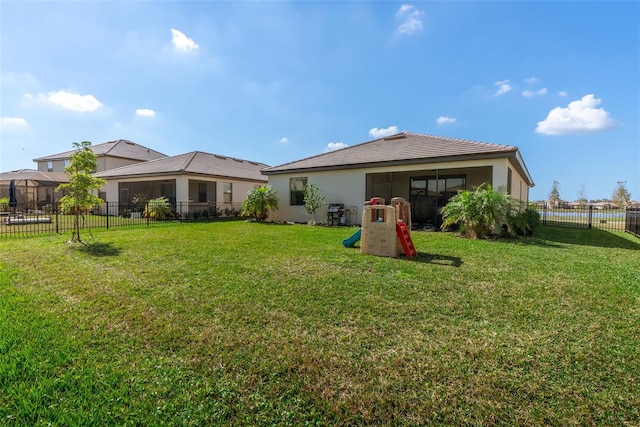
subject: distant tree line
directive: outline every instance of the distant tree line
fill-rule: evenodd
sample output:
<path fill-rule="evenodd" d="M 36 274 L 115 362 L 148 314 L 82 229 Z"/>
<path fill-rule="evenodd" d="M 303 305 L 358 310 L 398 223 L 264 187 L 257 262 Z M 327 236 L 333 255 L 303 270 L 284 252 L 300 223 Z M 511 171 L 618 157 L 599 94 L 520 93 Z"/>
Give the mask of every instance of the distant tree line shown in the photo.
<path fill-rule="evenodd" d="M 627 190 L 626 181 L 618 181 L 610 199 L 594 199 L 588 200 L 585 184 L 582 184 L 577 193 L 576 203 L 580 207 L 585 207 L 589 204 L 605 202 L 610 203 L 616 207 L 621 208 L 625 208 L 631 206 L 631 193 Z M 568 202 L 562 199 L 560 192 L 560 183 L 556 180 L 554 180 L 546 201 L 550 207 L 562 207 L 568 203 Z"/>

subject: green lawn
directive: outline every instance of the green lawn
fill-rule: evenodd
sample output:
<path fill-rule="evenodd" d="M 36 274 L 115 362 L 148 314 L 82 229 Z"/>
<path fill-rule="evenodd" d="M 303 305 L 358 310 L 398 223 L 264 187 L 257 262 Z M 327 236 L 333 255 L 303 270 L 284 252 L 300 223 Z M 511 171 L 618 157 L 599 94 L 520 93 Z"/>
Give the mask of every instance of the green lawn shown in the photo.
<path fill-rule="evenodd" d="M 92 232 L 96 241 L 84 248 L 66 244 L 67 235 L 0 241 L 0 425 L 55 425 L 373 425 L 640 425 L 640 240 L 628 234 L 543 227 L 534 238 L 496 241 L 460 239 L 449 233 L 413 232 L 418 260 L 379 258 L 341 246 L 354 229 L 228 222 Z"/>

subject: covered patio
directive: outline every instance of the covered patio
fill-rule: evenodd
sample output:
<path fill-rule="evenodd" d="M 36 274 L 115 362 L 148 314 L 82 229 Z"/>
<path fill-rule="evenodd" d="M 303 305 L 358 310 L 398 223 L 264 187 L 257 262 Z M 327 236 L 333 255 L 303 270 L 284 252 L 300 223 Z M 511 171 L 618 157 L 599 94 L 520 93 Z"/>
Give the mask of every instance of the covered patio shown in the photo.
<path fill-rule="evenodd" d="M 54 191 L 59 184 L 69 182 L 69 179 L 66 173 L 54 172 L 45 172 L 32 169 L 22 169 L 18 170 L 0 173 L 0 198 L 9 198 L 11 181 L 15 183 L 15 197 L 17 202 L 17 206 L 20 210 L 27 211 L 40 210 L 58 200 L 62 197 L 62 193 Z"/>

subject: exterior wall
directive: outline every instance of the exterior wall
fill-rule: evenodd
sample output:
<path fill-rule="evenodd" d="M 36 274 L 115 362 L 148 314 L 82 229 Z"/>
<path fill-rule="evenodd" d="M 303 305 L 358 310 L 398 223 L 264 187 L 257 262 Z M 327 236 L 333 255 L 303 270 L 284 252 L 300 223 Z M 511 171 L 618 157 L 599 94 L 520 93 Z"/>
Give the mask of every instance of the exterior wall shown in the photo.
<path fill-rule="evenodd" d="M 140 163 L 142 161 L 136 160 L 105 156 L 98 156 L 96 164 L 97 168 L 97 171 L 104 171 L 124 166 Z M 65 161 L 70 159 L 53 160 L 53 172 L 64 172 Z M 46 172 L 48 171 L 48 161 L 37 162 L 37 168 L 39 171 Z"/>
<path fill-rule="evenodd" d="M 53 170 L 49 172 L 60 172 L 64 173 L 65 164 L 65 160 L 64 159 L 62 160 L 58 160 L 52 161 L 53 165 Z M 48 163 L 50 162 L 44 161 L 40 162 L 37 162 L 37 170 L 44 172 L 48 172 Z"/>
<path fill-rule="evenodd" d="M 485 182 L 489 182 L 494 188 L 507 185 L 507 168 L 509 163 L 509 159 L 500 158 L 465 161 L 366 168 L 346 170 L 292 173 L 269 175 L 269 183 L 277 192 L 279 200 L 279 208 L 274 219 L 278 221 L 307 222 L 311 217 L 305 213 L 304 206 L 290 206 L 289 178 L 307 177 L 307 184 L 316 184 L 325 197 L 325 203 L 340 203 L 352 211 L 348 220 L 350 224 L 359 224 L 364 202 L 367 198 L 366 189 L 367 174 L 388 173 L 393 173 L 393 197 L 399 196 L 409 200 L 409 178 L 416 175 L 432 173 L 437 169 L 442 176 L 451 173 L 464 173 L 466 177 L 467 188 L 471 189 Z M 512 189 L 517 188 L 517 193 L 513 196 L 523 200 L 528 200 L 528 187 L 522 177 L 512 166 Z M 326 220 L 326 208 L 318 212 L 318 220 Z M 519 190 L 522 185 L 523 191 Z"/>
<path fill-rule="evenodd" d="M 141 160 L 126 159 L 115 157 L 104 156 L 98 158 L 98 171 L 104 171 L 124 166 L 141 163 Z"/>
<path fill-rule="evenodd" d="M 304 206 L 290 206 L 290 178 L 301 177 L 307 177 L 307 184 L 315 184 L 325 197 L 325 203 L 342 203 L 347 209 L 355 206 L 355 212 L 350 212 L 349 223 L 360 223 L 363 204 L 365 199 L 366 175 L 363 170 L 333 171 L 309 173 L 297 173 L 289 175 L 269 175 L 269 183 L 277 193 L 279 201 L 279 210 L 272 219 L 279 221 L 306 222 L 313 218 L 305 213 Z M 318 221 L 326 220 L 326 208 L 320 208 L 317 213 Z"/>
<path fill-rule="evenodd" d="M 529 188 L 527 184 L 522 175 L 520 175 L 516 169 L 509 163 L 508 167 L 512 170 L 511 196 L 514 198 L 522 201 L 529 204 Z"/>
<path fill-rule="evenodd" d="M 232 183 L 232 203 L 234 206 L 242 203 L 246 199 L 248 194 L 252 189 L 266 184 L 266 182 L 248 181 L 244 181 L 221 178 L 217 180 L 217 187 L 216 192 L 217 194 L 216 203 L 220 204 L 224 203 L 223 183 Z"/>

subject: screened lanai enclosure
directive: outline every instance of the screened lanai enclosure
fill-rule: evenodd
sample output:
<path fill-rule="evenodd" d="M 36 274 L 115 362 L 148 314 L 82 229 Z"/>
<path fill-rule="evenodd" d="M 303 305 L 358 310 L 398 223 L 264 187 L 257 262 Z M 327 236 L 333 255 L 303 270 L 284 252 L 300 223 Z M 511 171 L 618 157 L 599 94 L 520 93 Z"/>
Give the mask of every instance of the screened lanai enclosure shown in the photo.
<path fill-rule="evenodd" d="M 13 180 L 15 187 L 15 195 L 17 203 L 22 211 L 44 210 L 62 197 L 62 192 L 56 191 L 58 185 L 69 181 L 68 177 L 66 173 L 46 172 L 30 169 L 22 169 L 18 170 L 0 173 L 0 198 L 8 198 L 10 184 Z"/>
<path fill-rule="evenodd" d="M 441 211 L 448 201 L 461 190 L 472 189 L 484 183 L 492 183 L 492 166 L 471 168 L 423 170 L 395 172 L 369 173 L 366 177 L 366 200 L 375 197 L 382 197 L 388 202 L 393 197 L 402 197 L 410 202 L 412 223 L 418 226 L 429 228 L 438 228 L 442 223 Z"/>

